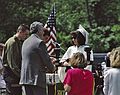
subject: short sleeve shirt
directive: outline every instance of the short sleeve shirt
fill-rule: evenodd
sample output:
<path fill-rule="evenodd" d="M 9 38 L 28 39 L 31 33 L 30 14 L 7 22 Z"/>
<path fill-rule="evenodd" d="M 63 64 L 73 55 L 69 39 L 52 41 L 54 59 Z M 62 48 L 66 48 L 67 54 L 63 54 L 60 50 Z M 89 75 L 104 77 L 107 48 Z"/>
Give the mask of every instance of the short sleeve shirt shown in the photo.
<path fill-rule="evenodd" d="M 88 70 L 87 70 L 76 68 L 72 69 L 69 69 L 67 72 L 63 83 L 65 84 L 63 85 L 67 84 L 72 87 L 71 88 L 71 89 L 69 93 L 67 94 L 70 95 L 93 95 L 94 80 L 92 73 Z"/>

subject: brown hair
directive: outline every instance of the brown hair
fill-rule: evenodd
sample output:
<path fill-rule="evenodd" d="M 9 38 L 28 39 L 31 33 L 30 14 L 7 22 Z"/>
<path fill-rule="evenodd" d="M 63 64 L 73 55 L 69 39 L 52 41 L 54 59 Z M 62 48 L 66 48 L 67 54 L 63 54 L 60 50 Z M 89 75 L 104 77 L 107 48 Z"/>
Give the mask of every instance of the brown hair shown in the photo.
<path fill-rule="evenodd" d="M 76 38 L 79 45 L 85 45 L 85 43 L 86 39 L 80 31 L 73 31 L 70 33 L 73 38 Z M 73 41 L 72 43 L 74 44 Z"/>
<path fill-rule="evenodd" d="M 116 47 L 118 48 L 114 48 L 110 53 L 110 63 L 111 67 L 116 68 L 120 68 L 120 47 Z"/>
<path fill-rule="evenodd" d="M 28 25 L 24 24 L 22 24 L 18 27 L 17 32 L 21 31 L 20 30 L 24 32 L 26 30 L 30 30 Z"/>
<path fill-rule="evenodd" d="M 74 53 L 72 57 L 71 57 L 69 62 L 73 68 L 74 67 L 85 68 L 87 65 L 85 58 L 83 54 L 84 53 L 76 52 L 78 53 Z"/>

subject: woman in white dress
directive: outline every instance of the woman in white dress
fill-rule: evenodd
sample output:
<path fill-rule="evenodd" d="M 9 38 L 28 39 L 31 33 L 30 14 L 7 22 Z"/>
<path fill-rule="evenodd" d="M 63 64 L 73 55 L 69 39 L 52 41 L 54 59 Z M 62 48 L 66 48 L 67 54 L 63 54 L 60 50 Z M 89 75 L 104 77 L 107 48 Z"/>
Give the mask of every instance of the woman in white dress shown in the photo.
<path fill-rule="evenodd" d="M 87 46 L 88 42 L 88 33 L 80 24 L 79 29 L 77 29 L 77 30 L 70 33 L 72 37 L 73 46 L 70 46 L 65 53 L 61 59 L 60 62 L 61 63 L 65 66 L 69 66 L 68 62 L 67 62 L 71 57 L 74 53 L 79 52 L 83 53 L 86 59 L 87 59 L 87 51 L 86 53 L 85 48 L 89 48 L 88 44 Z M 66 68 L 64 67 L 59 67 L 58 70 L 58 75 L 61 81 L 62 82 L 63 82 L 65 74 L 65 72 Z M 90 52 L 89 61 L 93 61 L 93 52 L 91 49 Z M 92 67 L 91 69 L 91 65 L 90 65 L 85 68 L 89 69 L 91 72 Z"/>

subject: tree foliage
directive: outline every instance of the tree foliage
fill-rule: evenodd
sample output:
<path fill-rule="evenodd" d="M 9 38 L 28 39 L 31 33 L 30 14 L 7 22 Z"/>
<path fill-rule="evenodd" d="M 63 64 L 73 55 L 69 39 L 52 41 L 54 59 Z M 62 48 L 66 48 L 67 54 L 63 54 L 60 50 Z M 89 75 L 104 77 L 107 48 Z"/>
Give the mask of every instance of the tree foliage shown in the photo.
<path fill-rule="evenodd" d="M 45 24 L 50 13 L 53 3 L 56 3 L 56 19 L 57 39 L 60 44 L 61 42 L 61 47 L 65 49 L 66 50 L 70 44 L 70 38 L 69 33 L 72 31 L 77 29 L 80 23 L 89 33 L 89 43 L 92 48 L 93 48 L 94 52 L 107 52 L 111 50 L 111 49 L 120 45 L 119 40 L 120 42 L 120 5 L 119 7 L 120 1 L 118 0 L 0 0 L 0 27 L 0 42 L 4 42 L 11 36 L 15 33 L 17 28 L 19 24 L 24 23 L 28 24 L 29 25 L 34 21 L 40 21 L 44 23 Z"/>

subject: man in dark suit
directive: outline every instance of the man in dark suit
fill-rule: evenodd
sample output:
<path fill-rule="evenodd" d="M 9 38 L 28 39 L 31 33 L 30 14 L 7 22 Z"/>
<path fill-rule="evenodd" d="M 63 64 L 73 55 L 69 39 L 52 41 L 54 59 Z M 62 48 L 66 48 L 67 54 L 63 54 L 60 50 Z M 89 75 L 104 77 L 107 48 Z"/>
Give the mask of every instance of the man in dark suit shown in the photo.
<path fill-rule="evenodd" d="M 52 72 L 55 70 L 54 66 L 51 62 L 50 58 L 47 52 L 46 46 L 43 41 L 43 38 L 44 28 L 42 23 L 35 21 L 37 22 L 33 22 L 30 26 L 30 30 L 31 36 L 27 39 L 24 41 L 22 48 L 22 62 L 21 73 L 20 84 L 22 85 L 23 95 L 46 95 L 46 69 Z"/>

